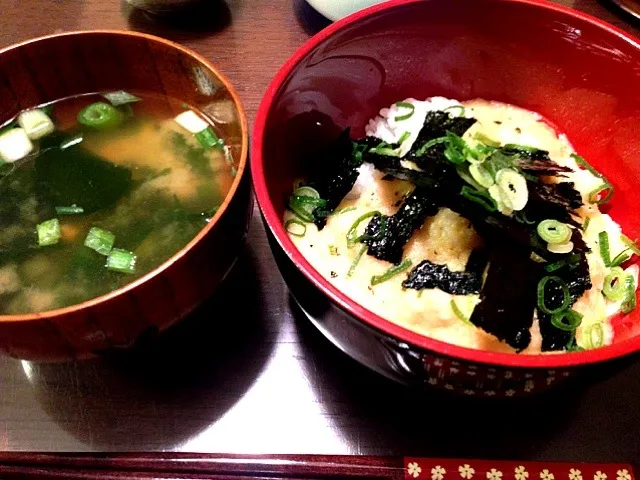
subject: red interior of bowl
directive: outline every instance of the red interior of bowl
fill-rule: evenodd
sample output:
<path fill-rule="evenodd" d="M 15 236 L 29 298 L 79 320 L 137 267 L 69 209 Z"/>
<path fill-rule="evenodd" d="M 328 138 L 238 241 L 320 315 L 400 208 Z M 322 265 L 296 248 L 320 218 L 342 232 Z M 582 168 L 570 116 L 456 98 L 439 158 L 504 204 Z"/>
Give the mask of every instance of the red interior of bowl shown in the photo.
<path fill-rule="evenodd" d="M 616 322 L 615 344 L 601 349 L 574 354 L 533 356 L 498 354 L 456 347 L 412 333 L 385 320 L 355 304 L 326 282 L 296 250 L 283 228 L 281 220 L 292 182 L 304 169 L 303 158 L 339 130 L 352 125 L 354 136 L 361 136 L 366 122 L 382 107 L 405 97 L 423 98 L 439 95 L 463 100 L 481 98 L 511 103 L 541 113 L 569 137 L 577 151 L 615 184 L 616 192 L 608 211 L 633 239 L 640 235 L 640 217 L 633 212 L 638 200 L 640 140 L 640 47 L 636 41 L 603 22 L 569 9 L 539 0 L 394 0 L 352 15 L 321 32 L 304 45 L 280 71 L 267 91 L 257 117 L 253 146 L 253 178 L 259 202 L 268 223 L 283 248 L 306 275 L 344 308 L 373 326 L 413 344 L 469 360 L 520 366 L 561 366 L 581 364 L 612 358 L 640 349 L 640 308 Z"/>

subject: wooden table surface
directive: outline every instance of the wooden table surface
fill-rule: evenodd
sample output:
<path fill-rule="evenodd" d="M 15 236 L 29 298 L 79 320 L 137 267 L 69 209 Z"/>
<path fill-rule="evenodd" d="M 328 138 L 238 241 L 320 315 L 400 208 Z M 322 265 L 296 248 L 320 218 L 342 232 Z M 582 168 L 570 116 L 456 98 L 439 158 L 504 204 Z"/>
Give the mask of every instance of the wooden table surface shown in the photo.
<path fill-rule="evenodd" d="M 381 454 L 505 459 L 640 462 L 640 363 L 631 362 L 610 374 L 574 382 L 548 394 L 528 400 L 499 403 L 448 397 L 435 392 L 416 393 L 382 379 L 345 357 L 316 331 L 293 305 L 274 264 L 257 214 L 246 250 L 222 291 L 193 315 L 143 351 L 78 364 L 40 365 L 0 358 L 0 450 L 82 451 L 127 451 L 138 450 L 257 453 Z M 251 125 L 262 95 L 275 71 L 295 49 L 326 22 L 301 0 L 231 0 L 195 20 L 164 23 L 133 10 L 115 0 L 0 0 L 0 47 L 33 37 L 60 31 L 99 28 L 132 29 L 156 34 L 182 43 L 209 58 L 231 79 L 244 103 Z M 592 0 L 565 0 L 561 2 L 605 19 L 638 36 L 639 32 L 620 13 Z M 223 300 L 235 293 L 247 300 L 233 309 Z"/>

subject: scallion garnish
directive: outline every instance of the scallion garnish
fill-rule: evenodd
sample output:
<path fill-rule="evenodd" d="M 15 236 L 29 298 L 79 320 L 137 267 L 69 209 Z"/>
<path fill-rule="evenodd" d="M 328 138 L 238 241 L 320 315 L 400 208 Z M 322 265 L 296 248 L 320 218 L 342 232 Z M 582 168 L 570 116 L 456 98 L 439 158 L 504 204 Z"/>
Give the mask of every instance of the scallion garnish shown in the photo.
<path fill-rule="evenodd" d="M 61 215 L 73 215 L 80 214 L 84 213 L 84 209 L 75 205 L 71 205 L 73 206 L 56 206 L 55 208 L 56 214 Z"/>
<path fill-rule="evenodd" d="M 294 190 L 289 202 L 289 209 L 294 213 L 302 220 L 308 223 L 312 223 L 314 220 L 314 212 L 316 208 L 326 206 L 326 201 L 322 199 L 317 191 L 311 187 L 303 186 Z"/>
<path fill-rule="evenodd" d="M 573 264 L 579 260 L 581 256 L 574 254 L 565 259 L 559 261 L 545 266 L 545 270 L 550 273 L 564 267 L 564 266 Z"/>
<path fill-rule="evenodd" d="M 540 150 L 539 148 L 525 145 L 515 144 L 505 144 L 503 148 L 506 150 L 510 150 L 510 149 L 523 151 L 532 153 Z"/>
<path fill-rule="evenodd" d="M 351 277 L 353 274 L 357 266 L 368 247 L 366 246 L 362 246 L 351 264 L 349 269 L 347 273 L 347 277 Z"/>
<path fill-rule="evenodd" d="M 572 155 L 571 153 L 571 158 L 582 167 L 587 170 L 595 176 L 599 178 L 603 178 L 604 180 L 604 176 L 593 167 L 582 157 L 574 153 Z"/>
<path fill-rule="evenodd" d="M 467 186 L 463 186 L 461 191 L 461 195 L 467 199 L 483 206 L 486 210 L 491 212 L 496 211 L 497 205 L 494 199 L 484 192 L 479 191 L 474 189 Z"/>
<path fill-rule="evenodd" d="M 444 109 L 443 111 L 448 113 L 453 110 L 459 110 L 460 113 L 457 116 L 459 117 L 464 116 L 466 111 L 464 106 L 462 105 L 454 105 Z"/>
<path fill-rule="evenodd" d="M 306 233 L 306 227 L 305 223 L 299 220 L 295 219 L 289 219 L 284 224 L 286 231 L 292 235 L 299 237 L 304 237 Z"/>
<path fill-rule="evenodd" d="M 609 274 L 605 277 L 602 290 L 603 295 L 608 299 L 612 301 L 618 301 L 623 299 L 627 293 L 626 286 L 626 276 L 621 267 L 615 267 L 610 270 Z"/>
<path fill-rule="evenodd" d="M 598 238 L 599 248 L 602 260 L 605 266 L 608 267 L 611 265 L 611 260 L 610 255 L 608 234 L 605 230 L 599 233 Z"/>
<path fill-rule="evenodd" d="M 583 336 L 587 349 L 593 349 L 602 347 L 604 340 L 604 330 L 602 324 L 599 322 L 594 324 L 589 327 L 584 331 Z"/>
<path fill-rule="evenodd" d="M 621 235 L 620 240 L 632 250 L 635 254 L 640 256 L 640 249 L 637 244 L 628 237 L 625 235 Z"/>
<path fill-rule="evenodd" d="M 606 182 L 600 186 L 589 193 L 588 198 L 589 202 L 594 203 L 600 205 L 606 203 L 610 201 L 614 194 L 614 187 L 610 183 Z M 601 194 L 604 192 L 607 192 L 605 196 L 601 198 Z"/>
<path fill-rule="evenodd" d="M 399 137 L 398 143 L 401 144 L 409 138 L 411 134 L 407 131 L 405 131 L 400 138 Z"/>
<path fill-rule="evenodd" d="M 452 132 L 448 131 L 446 133 L 446 140 L 447 146 L 444 152 L 445 157 L 454 164 L 460 164 L 465 163 L 469 149 L 465 141 L 459 136 Z"/>
<path fill-rule="evenodd" d="M 57 243 L 61 237 L 61 231 L 59 221 L 57 218 L 54 218 L 41 223 L 37 225 L 36 230 L 37 228 L 38 242 L 39 246 L 45 246 L 52 245 Z"/>
<path fill-rule="evenodd" d="M 623 302 L 621 309 L 622 313 L 628 313 L 634 310 L 636 306 L 636 290 L 635 279 L 631 274 L 627 274 L 625 281 L 626 298 Z"/>
<path fill-rule="evenodd" d="M 435 145 L 447 142 L 447 137 L 440 137 L 438 138 L 432 139 L 424 143 L 415 153 L 415 155 L 419 157 L 425 154 L 427 150 Z"/>
<path fill-rule="evenodd" d="M 84 108 L 78 115 L 77 119 L 80 124 L 98 130 L 109 130 L 118 127 L 122 122 L 124 118 L 123 114 L 116 108 L 112 105 L 102 102 L 96 102 Z"/>
<path fill-rule="evenodd" d="M 583 232 L 586 232 L 587 229 L 591 220 L 591 217 L 586 217 L 583 224 L 582 228 Z"/>
<path fill-rule="evenodd" d="M 536 229 L 539 236 L 545 241 L 550 244 L 565 244 L 570 240 L 572 233 L 568 225 L 553 219 L 546 219 L 539 223 Z"/>
<path fill-rule="evenodd" d="M 387 281 L 393 277 L 406 270 L 412 265 L 412 261 L 409 259 L 405 259 L 401 264 L 390 267 L 385 273 L 379 275 L 375 275 L 371 277 L 370 285 L 374 286 Z"/>
<path fill-rule="evenodd" d="M 383 141 L 375 147 L 369 150 L 371 152 L 379 155 L 399 157 L 400 155 L 399 150 L 393 149 L 395 148 L 390 148 L 390 144 Z"/>
<path fill-rule="evenodd" d="M 60 149 L 64 150 L 70 147 L 78 144 L 82 142 L 83 140 L 83 134 L 79 133 L 67 139 L 60 144 Z"/>
<path fill-rule="evenodd" d="M 194 135 L 196 139 L 205 150 L 215 148 L 224 148 L 224 141 L 218 137 L 210 126 L 205 129 L 195 134 Z"/>
<path fill-rule="evenodd" d="M 137 259 L 137 256 L 131 252 L 121 249 L 113 248 L 107 257 L 106 268 L 110 270 L 122 273 L 133 274 L 135 271 L 135 267 Z"/>
<path fill-rule="evenodd" d="M 339 255 L 338 254 L 338 250 L 336 246 L 334 245 L 329 245 L 328 247 L 330 255 L 335 256 Z"/>
<path fill-rule="evenodd" d="M 532 225 L 536 223 L 535 221 L 529 219 L 526 214 L 522 209 L 521 211 L 519 211 L 515 212 L 514 216 L 515 220 L 519 222 L 528 225 Z"/>
<path fill-rule="evenodd" d="M 480 132 L 478 132 L 474 134 L 474 138 L 481 142 L 483 143 L 481 144 L 487 145 L 491 147 L 500 147 L 500 142 L 499 142 L 488 137 L 484 134 Z"/>
<path fill-rule="evenodd" d="M 410 109 L 410 112 L 406 114 L 397 116 L 395 117 L 395 121 L 397 122 L 406 120 L 412 117 L 414 113 L 415 109 L 415 107 L 412 103 L 406 102 L 397 102 L 395 105 L 400 108 L 405 108 Z"/>
<path fill-rule="evenodd" d="M 452 299 L 450 304 L 453 312 L 456 316 L 459 319 L 466 324 L 471 325 L 472 325 L 469 318 L 463 313 L 457 305 L 455 301 L 455 299 Z"/>
<path fill-rule="evenodd" d="M 138 97 L 123 90 L 104 93 L 101 95 L 110 102 L 114 106 L 119 106 L 137 102 L 142 100 Z"/>
<path fill-rule="evenodd" d="M 99 227 L 92 227 L 89 231 L 85 239 L 84 244 L 86 246 L 105 256 L 109 254 L 113 247 L 115 240 L 115 234 Z"/>
<path fill-rule="evenodd" d="M 583 319 L 583 315 L 570 308 L 567 309 L 552 315 L 551 320 L 552 325 L 559 329 L 564 331 L 571 332 L 575 331 L 580 325 Z"/>
<path fill-rule="evenodd" d="M 628 260 L 630 259 L 631 255 L 626 254 L 630 249 L 631 248 L 627 248 L 621 252 L 612 259 L 611 262 L 610 266 L 613 267 L 618 267 Z"/>
<path fill-rule="evenodd" d="M 469 172 L 472 178 L 480 185 L 485 188 L 491 187 L 495 182 L 494 178 L 486 168 L 482 164 L 478 163 L 474 163 L 469 166 Z"/>
<path fill-rule="evenodd" d="M 382 215 L 379 211 L 371 211 L 364 214 L 357 218 L 348 231 L 346 235 L 347 244 L 350 248 L 360 241 L 361 237 L 358 233 L 358 228 L 361 223 L 365 220 L 369 218 Z M 383 227 L 381 224 L 381 232 Z"/>
<path fill-rule="evenodd" d="M 540 281 L 537 288 L 537 304 L 539 309 L 544 313 L 550 314 L 552 315 L 560 312 L 564 310 L 569 306 L 570 300 L 570 293 L 567 285 L 562 279 L 556 276 L 545 276 Z M 563 299 L 561 304 L 559 307 L 552 309 L 547 307 L 544 302 L 545 298 L 545 288 L 548 282 L 552 282 L 556 284 L 561 288 L 563 295 Z"/>
<path fill-rule="evenodd" d="M 336 210 L 329 215 L 331 216 L 336 216 L 341 215 L 348 212 L 357 210 L 357 208 L 353 206 L 349 206 L 351 207 L 346 207 L 339 209 Z"/>

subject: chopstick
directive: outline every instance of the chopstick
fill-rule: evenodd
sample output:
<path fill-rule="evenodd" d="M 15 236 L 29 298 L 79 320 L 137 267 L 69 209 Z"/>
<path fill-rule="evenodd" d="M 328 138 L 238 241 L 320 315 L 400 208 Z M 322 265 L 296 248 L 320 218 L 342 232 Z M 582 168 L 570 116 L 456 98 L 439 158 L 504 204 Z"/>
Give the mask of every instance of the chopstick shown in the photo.
<path fill-rule="evenodd" d="M 266 479 L 281 478 L 301 480 L 342 478 L 348 479 L 463 480 L 635 480 L 634 468 L 627 464 L 606 463 L 502 461 L 461 459 L 442 459 L 411 457 L 350 456 L 332 455 L 262 455 L 206 454 L 168 452 L 146 453 L 66 453 L 0 452 L 0 476 L 2 480 L 38 478 L 44 480 L 63 479 L 76 480 L 141 480 L 150 478 L 184 480 L 215 479 Z"/>

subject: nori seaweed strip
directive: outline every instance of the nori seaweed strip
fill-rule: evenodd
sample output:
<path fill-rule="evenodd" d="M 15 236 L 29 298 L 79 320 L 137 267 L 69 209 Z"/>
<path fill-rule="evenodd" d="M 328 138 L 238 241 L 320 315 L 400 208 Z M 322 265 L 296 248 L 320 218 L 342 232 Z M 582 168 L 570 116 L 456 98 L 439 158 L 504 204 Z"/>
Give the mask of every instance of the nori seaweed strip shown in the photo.
<path fill-rule="evenodd" d="M 421 187 L 416 187 L 412 193 L 407 197 L 398 211 L 393 216 L 386 216 L 386 225 L 382 236 L 381 234 L 381 224 L 383 216 L 376 216 L 370 221 L 365 230 L 365 235 L 369 238 L 362 242 L 368 246 L 368 254 L 378 259 L 397 264 L 401 262 L 404 247 L 415 230 L 421 227 L 427 217 L 435 215 L 438 211 L 439 207 L 432 198 L 432 191 Z"/>
<path fill-rule="evenodd" d="M 452 271 L 445 265 L 435 264 L 427 260 L 423 260 L 409 273 L 408 277 L 402 284 L 403 287 L 417 290 L 437 288 L 447 293 L 455 295 L 462 295 L 479 293 L 482 286 L 482 271 L 479 276 L 477 273 Z"/>
<path fill-rule="evenodd" d="M 592 286 L 586 254 L 582 253 L 578 262 L 574 264 L 566 266 L 548 275 L 559 276 L 567 285 L 571 296 L 570 307 Z M 538 309 L 538 317 L 542 339 L 542 351 L 566 350 L 567 345 L 573 337 L 574 333 L 558 329 L 551 322 L 551 315 L 544 313 Z M 551 309 L 559 307 L 562 303 L 563 297 L 562 289 L 554 282 L 548 282 L 546 286 L 544 300 L 547 307 Z M 578 230 L 574 230 L 572 237 L 575 246 L 588 251 L 581 234 Z M 549 261 L 554 262 L 566 257 L 566 255 L 559 255 Z"/>
<path fill-rule="evenodd" d="M 448 112 L 440 111 L 432 111 L 427 113 L 423 126 L 418 135 L 410 151 L 403 159 L 413 161 L 419 168 L 424 168 L 431 162 L 442 159 L 445 148 L 445 144 L 440 144 L 434 145 L 429 148 L 420 156 L 416 154 L 424 144 L 431 140 L 445 136 L 448 131 L 461 137 L 477 120 L 473 118 L 459 117 L 451 116 Z"/>
<path fill-rule="evenodd" d="M 353 187 L 359 174 L 358 168 L 362 163 L 362 157 L 356 154 L 354 146 L 350 138 L 350 129 L 346 128 L 336 140 L 329 145 L 327 149 L 322 151 L 312 163 L 312 171 L 308 177 L 307 185 L 316 189 L 322 199 L 326 200 L 326 206 L 315 208 L 314 213 L 315 223 L 321 230 L 325 225 L 327 216 L 334 211 Z"/>
<path fill-rule="evenodd" d="M 530 250 L 513 244 L 496 244 L 490 254 L 488 273 L 480 294 L 480 302 L 475 308 L 470 318 L 471 323 L 502 340 L 520 352 L 529 345 L 531 338 L 530 329 L 533 322 L 533 314 L 537 304 L 536 287 L 540 277 L 539 271 L 540 267 L 530 259 Z"/>
<path fill-rule="evenodd" d="M 481 277 L 484 271 L 487 266 L 489 257 L 489 252 L 487 248 L 474 248 L 471 252 L 467 261 L 465 268 L 465 272 L 475 274 Z"/>

